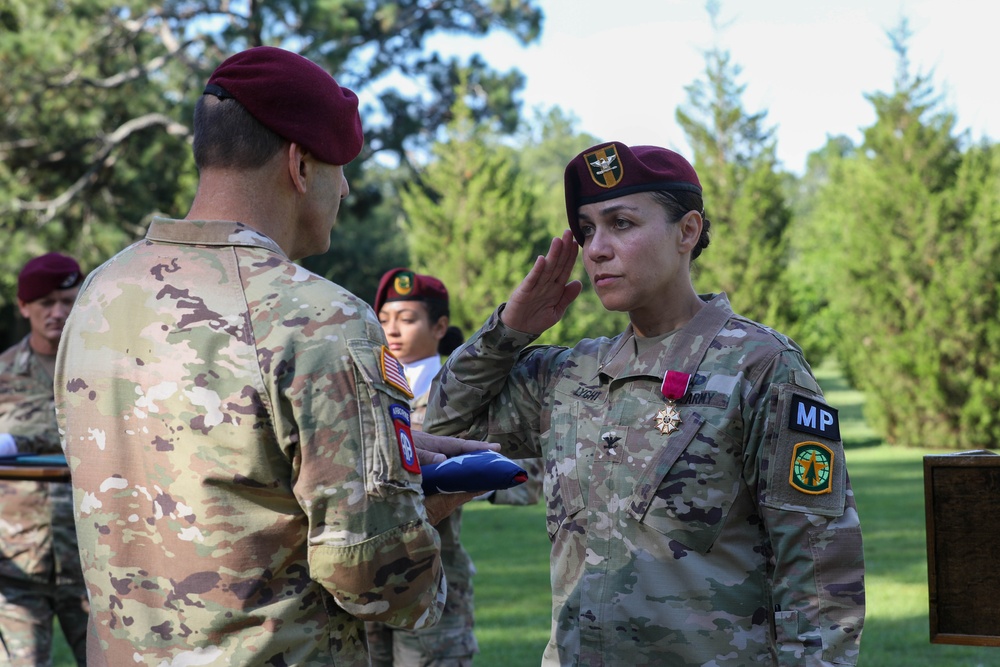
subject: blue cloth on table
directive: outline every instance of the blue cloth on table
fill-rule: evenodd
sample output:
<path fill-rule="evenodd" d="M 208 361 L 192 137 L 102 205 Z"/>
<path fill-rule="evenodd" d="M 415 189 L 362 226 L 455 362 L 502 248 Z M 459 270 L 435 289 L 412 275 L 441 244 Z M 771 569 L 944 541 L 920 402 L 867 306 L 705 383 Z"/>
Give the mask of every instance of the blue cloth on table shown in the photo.
<path fill-rule="evenodd" d="M 422 486 L 425 495 L 433 495 L 439 493 L 483 492 L 509 488 L 527 481 L 527 472 L 514 461 L 496 452 L 485 450 L 453 457 L 439 463 L 422 466 L 423 481 Z"/>

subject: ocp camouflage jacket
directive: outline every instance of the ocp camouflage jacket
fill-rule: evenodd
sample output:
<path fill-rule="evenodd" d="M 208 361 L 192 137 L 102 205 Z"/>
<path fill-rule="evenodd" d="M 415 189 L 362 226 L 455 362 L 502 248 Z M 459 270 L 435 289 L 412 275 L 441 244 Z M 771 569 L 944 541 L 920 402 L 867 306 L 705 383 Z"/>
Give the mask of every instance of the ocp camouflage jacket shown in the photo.
<path fill-rule="evenodd" d="M 499 441 L 509 456 L 543 455 L 548 529 L 552 542 L 553 632 L 543 658 L 543 665 L 641 666 L 854 665 L 857 659 L 865 608 L 862 538 L 836 421 L 799 349 L 784 336 L 733 313 L 724 294 L 713 297 L 686 326 L 639 355 L 631 327 L 615 339 L 587 339 L 572 347 L 526 347 L 534 338 L 505 327 L 497 310 L 484 327 L 450 358 L 429 403 L 425 430 Z M 671 433 L 668 401 L 660 391 L 666 372 L 690 373 L 690 385 L 674 407 L 680 420 Z"/>
<path fill-rule="evenodd" d="M 92 603 L 89 665 L 368 665 L 364 620 L 422 628 L 438 620 L 445 597 L 438 538 L 424 511 L 417 465 L 406 428 L 408 397 L 392 380 L 393 362 L 378 321 L 368 305 L 344 289 L 292 263 L 272 240 L 238 223 L 177 221 L 157 218 L 144 238 L 90 274 L 66 325 L 57 363 L 56 404 L 72 473 L 80 549 Z"/>

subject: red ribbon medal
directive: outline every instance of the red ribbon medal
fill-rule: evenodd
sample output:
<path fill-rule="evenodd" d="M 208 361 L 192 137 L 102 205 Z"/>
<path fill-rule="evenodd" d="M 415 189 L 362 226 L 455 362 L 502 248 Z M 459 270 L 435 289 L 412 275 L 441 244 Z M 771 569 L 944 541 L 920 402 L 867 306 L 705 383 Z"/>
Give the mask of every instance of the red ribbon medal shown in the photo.
<path fill-rule="evenodd" d="M 657 429 L 664 435 L 669 435 L 680 428 L 681 418 L 675 403 L 687 393 L 691 378 L 691 374 L 668 370 L 665 375 L 661 387 L 661 393 L 667 401 L 667 405 L 656 414 L 655 421 Z"/>

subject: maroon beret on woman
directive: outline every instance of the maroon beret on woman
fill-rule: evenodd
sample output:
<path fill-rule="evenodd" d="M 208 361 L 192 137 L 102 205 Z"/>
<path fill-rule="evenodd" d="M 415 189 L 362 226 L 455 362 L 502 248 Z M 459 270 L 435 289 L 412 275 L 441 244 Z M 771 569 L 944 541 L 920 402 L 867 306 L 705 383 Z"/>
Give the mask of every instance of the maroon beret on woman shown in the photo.
<path fill-rule="evenodd" d="M 566 205 L 569 225 L 581 247 L 585 239 L 579 227 L 578 212 L 579 206 L 613 199 L 637 192 L 656 191 L 689 191 L 701 194 L 702 190 L 697 174 L 692 166 L 684 157 L 669 149 L 653 146 L 628 146 L 619 142 L 608 142 L 588 148 L 572 159 L 566 167 L 564 179 Z"/>
<path fill-rule="evenodd" d="M 386 272 L 380 280 L 374 302 L 374 309 L 377 314 L 386 302 L 397 301 L 443 301 L 446 305 L 449 299 L 447 290 L 443 282 L 432 276 L 416 273 L 406 268 L 395 268 Z"/>
<path fill-rule="evenodd" d="M 360 153 L 363 143 L 363 134 L 358 107 L 358 99 L 354 92 L 339 85 L 331 75 L 309 59 L 289 51 L 273 47 L 259 46 L 237 53 L 223 62 L 210 77 L 204 92 L 222 98 L 230 97 L 241 103 L 256 120 L 286 140 L 299 144 L 324 163 L 344 166 Z"/>

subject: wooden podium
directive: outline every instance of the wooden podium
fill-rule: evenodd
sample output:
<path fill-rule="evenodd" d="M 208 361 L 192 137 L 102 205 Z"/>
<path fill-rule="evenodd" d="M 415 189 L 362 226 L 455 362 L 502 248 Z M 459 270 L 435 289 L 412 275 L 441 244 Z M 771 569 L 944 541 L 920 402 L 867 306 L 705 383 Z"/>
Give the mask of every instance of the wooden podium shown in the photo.
<path fill-rule="evenodd" d="M 1000 455 L 985 450 L 949 454 L 924 456 L 925 504 L 929 594 L 930 641 L 934 643 L 986 646 L 1000 646 Z"/>

